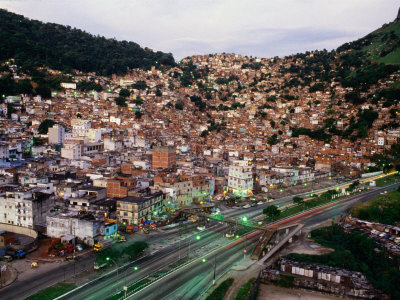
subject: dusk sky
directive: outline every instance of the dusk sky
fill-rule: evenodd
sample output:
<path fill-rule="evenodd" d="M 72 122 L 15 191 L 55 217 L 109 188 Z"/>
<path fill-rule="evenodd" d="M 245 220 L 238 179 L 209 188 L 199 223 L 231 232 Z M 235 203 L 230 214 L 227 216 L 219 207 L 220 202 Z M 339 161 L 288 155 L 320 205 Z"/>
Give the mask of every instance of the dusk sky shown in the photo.
<path fill-rule="evenodd" d="M 390 0 L 337 0 L 333 1 L 317 0 L 270 0 L 266 1 L 218 0 L 87 0 L 52 0 L 6 1 L 0 0 L 0 7 L 33 19 L 67 25 L 81 29 L 96 35 L 101 35 L 119 40 L 128 40 L 153 49 L 173 53 L 176 60 L 191 55 L 227 52 L 260 57 L 272 57 L 318 49 L 333 49 L 346 42 L 354 40 L 395 19 L 399 6 L 399 2 Z"/>

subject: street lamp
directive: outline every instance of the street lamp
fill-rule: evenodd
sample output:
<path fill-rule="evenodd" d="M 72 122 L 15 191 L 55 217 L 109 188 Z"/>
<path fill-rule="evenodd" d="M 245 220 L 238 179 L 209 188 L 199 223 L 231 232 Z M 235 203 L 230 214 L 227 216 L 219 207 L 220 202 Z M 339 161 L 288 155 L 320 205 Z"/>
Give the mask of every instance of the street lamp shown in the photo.
<path fill-rule="evenodd" d="M 213 281 L 212 285 L 215 285 L 216 277 L 216 255 L 214 255 L 214 266 L 213 270 L 214 268 L 213 277 Z M 202 260 L 203 264 L 204 263 L 207 261 L 204 257 Z"/>
<path fill-rule="evenodd" d="M 109 257 L 106 257 L 106 261 L 110 261 L 110 260 L 116 265 L 117 269 L 117 276 L 118 278 L 119 269 L 119 265 L 115 262 L 116 261 Z"/>
<path fill-rule="evenodd" d="M 189 242 L 188 256 L 188 260 L 190 260 L 190 247 L 192 239 L 190 239 Z M 195 237 L 197 241 L 201 239 L 201 236 L 200 235 L 196 235 L 196 237 Z"/>

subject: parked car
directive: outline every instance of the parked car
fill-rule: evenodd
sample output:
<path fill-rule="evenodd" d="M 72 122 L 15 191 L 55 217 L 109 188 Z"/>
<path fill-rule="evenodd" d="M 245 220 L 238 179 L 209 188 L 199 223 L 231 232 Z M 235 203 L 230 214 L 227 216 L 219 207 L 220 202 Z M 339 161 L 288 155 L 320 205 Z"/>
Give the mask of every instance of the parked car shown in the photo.
<path fill-rule="evenodd" d="M 256 207 L 257 205 L 257 203 L 253 203 L 252 202 L 251 207 Z"/>
<path fill-rule="evenodd" d="M 205 226 L 197 226 L 197 230 L 202 231 L 206 230 L 205 229 Z"/>
<path fill-rule="evenodd" d="M 247 204 L 242 207 L 242 208 L 246 209 L 252 207 L 248 204 Z"/>
<path fill-rule="evenodd" d="M 262 201 L 257 202 L 258 205 L 261 205 L 265 202 Z"/>
<path fill-rule="evenodd" d="M 119 235 L 118 238 L 118 243 L 121 243 L 126 242 L 126 237 L 123 235 Z"/>
<path fill-rule="evenodd" d="M 27 253 L 23 250 L 15 250 L 17 251 L 10 250 L 12 251 L 7 251 L 7 255 L 9 255 L 13 257 L 14 258 L 19 258 L 17 259 L 24 258 L 25 258 L 26 254 Z"/>
<path fill-rule="evenodd" d="M 8 255 L 6 255 L 2 257 L 1 260 L 4 261 L 9 262 L 13 260 L 12 256 Z"/>

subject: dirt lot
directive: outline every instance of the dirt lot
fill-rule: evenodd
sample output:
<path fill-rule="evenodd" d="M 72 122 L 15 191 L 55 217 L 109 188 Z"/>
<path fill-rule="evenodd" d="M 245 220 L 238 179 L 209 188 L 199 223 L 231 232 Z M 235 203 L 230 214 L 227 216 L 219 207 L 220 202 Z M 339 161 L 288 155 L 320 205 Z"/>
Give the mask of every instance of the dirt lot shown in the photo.
<path fill-rule="evenodd" d="M 347 299 L 333 296 L 326 295 L 321 293 L 308 291 L 297 289 L 289 289 L 276 286 L 272 285 L 260 284 L 257 299 L 260 300 L 290 300 L 330 300 Z"/>
<path fill-rule="evenodd" d="M 290 244 L 282 250 L 278 255 L 282 256 L 286 255 L 290 253 L 307 254 L 316 255 L 321 255 L 332 252 L 334 250 L 332 249 L 323 247 L 318 244 L 307 238 L 307 233 L 303 233 L 299 239 Z"/>

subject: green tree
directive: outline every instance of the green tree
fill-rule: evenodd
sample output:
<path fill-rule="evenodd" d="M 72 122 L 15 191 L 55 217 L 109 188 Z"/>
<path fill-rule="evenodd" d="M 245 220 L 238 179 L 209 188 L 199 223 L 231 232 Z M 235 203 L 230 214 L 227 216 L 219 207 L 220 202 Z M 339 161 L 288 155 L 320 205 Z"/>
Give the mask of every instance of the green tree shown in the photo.
<path fill-rule="evenodd" d="M 29 94 L 29 95 L 33 93 L 33 88 L 29 80 L 27 79 L 22 79 L 24 80 L 19 80 L 17 84 L 16 85 L 16 94 Z"/>
<path fill-rule="evenodd" d="M 296 204 L 302 204 L 304 201 L 304 199 L 300 197 L 296 196 L 293 198 L 293 202 Z"/>
<path fill-rule="evenodd" d="M 124 254 L 127 254 L 131 260 L 136 258 L 140 256 L 147 247 L 148 249 L 148 245 L 146 242 L 142 241 L 138 241 L 136 242 L 135 242 L 124 249 Z"/>
<path fill-rule="evenodd" d="M 183 110 L 185 104 L 183 100 L 179 99 L 179 101 L 178 99 L 175 105 L 175 108 L 179 110 Z"/>
<path fill-rule="evenodd" d="M 272 145 L 276 145 L 279 141 L 279 139 L 278 139 L 276 134 L 274 134 L 270 137 L 268 137 L 267 142 L 268 144 L 272 146 Z"/>
<path fill-rule="evenodd" d="M 131 85 L 131 86 L 133 89 L 144 90 L 147 88 L 148 88 L 148 87 L 145 81 L 137 81 L 137 82 Z"/>
<path fill-rule="evenodd" d="M 263 214 L 267 215 L 269 218 L 273 219 L 277 218 L 280 214 L 280 211 L 276 205 L 271 205 L 263 209 Z"/>
<path fill-rule="evenodd" d="M 209 131 L 208 130 L 204 130 L 202 131 L 200 136 L 202 137 L 206 137 L 209 133 Z"/>
<path fill-rule="evenodd" d="M 130 91 L 128 89 L 122 88 L 119 93 L 120 98 L 121 97 L 124 97 L 125 98 L 130 96 Z"/>
<path fill-rule="evenodd" d="M 141 119 L 142 115 L 143 115 L 141 111 L 135 111 L 135 118 L 140 119 Z"/>
<path fill-rule="evenodd" d="M 134 101 L 134 102 L 137 106 L 141 106 L 143 103 L 143 101 L 141 97 L 137 96 L 135 100 Z"/>
<path fill-rule="evenodd" d="M 40 85 L 36 87 L 36 93 L 42 97 L 42 98 L 47 99 L 51 98 L 51 91 L 49 87 L 45 85 Z"/>
<path fill-rule="evenodd" d="M 124 97 L 118 96 L 120 97 L 115 98 L 115 101 L 117 105 L 122 106 L 127 106 L 126 102 Z"/>
<path fill-rule="evenodd" d="M 48 133 L 48 129 L 52 127 L 56 122 L 50 119 L 46 119 L 40 123 L 38 130 L 39 134 L 46 134 Z"/>

